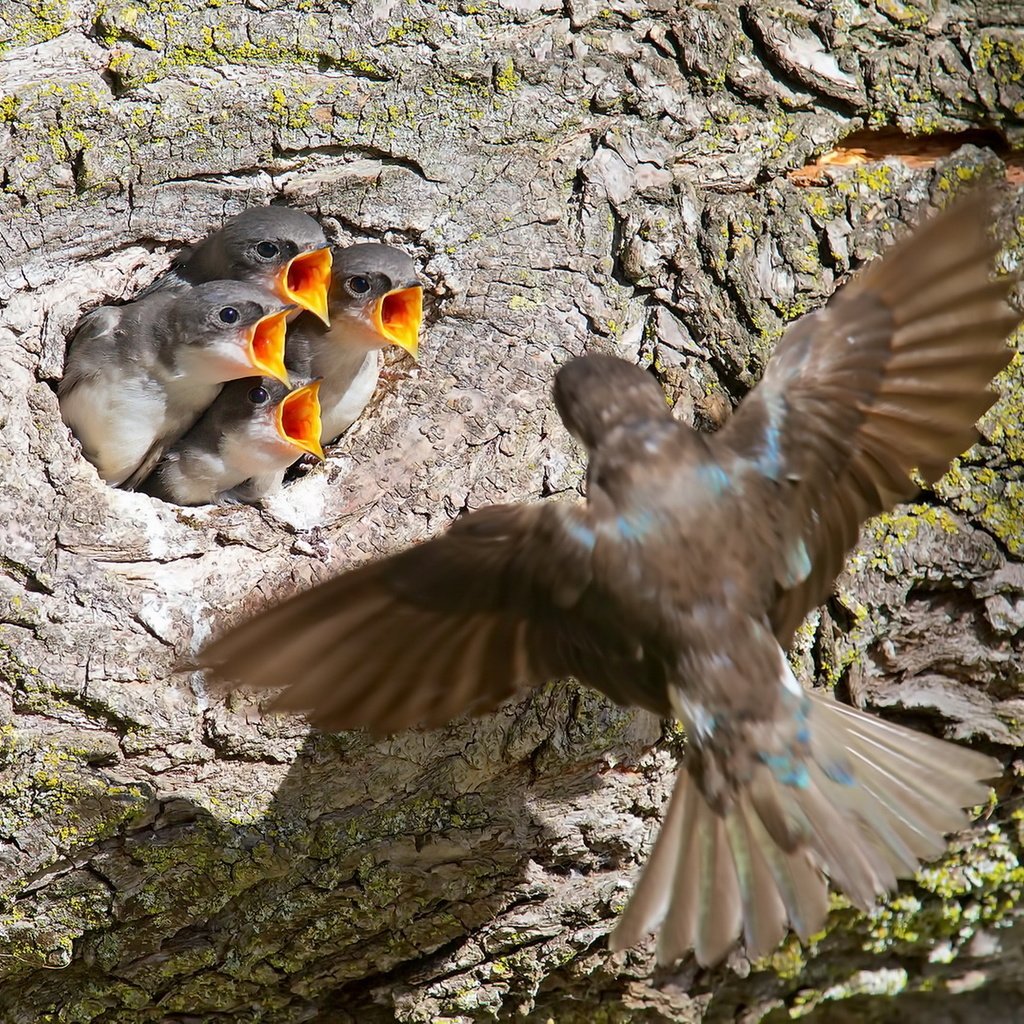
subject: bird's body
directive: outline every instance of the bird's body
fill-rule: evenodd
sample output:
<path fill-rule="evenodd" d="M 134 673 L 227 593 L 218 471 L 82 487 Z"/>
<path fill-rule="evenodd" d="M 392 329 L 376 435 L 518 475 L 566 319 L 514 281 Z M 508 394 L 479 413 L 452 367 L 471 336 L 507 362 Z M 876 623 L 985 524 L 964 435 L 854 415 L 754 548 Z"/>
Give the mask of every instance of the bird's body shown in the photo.
<path fill-rule="evenodd" d="M 180 296 L 168 290 L 124 306 L 100 308 L 84 318 L 71 341 L 59 393 L 62 418 L 80 440 L 85 454 L 108 483 L 131 487 L 143 480 L 166 447 L 182 435 L 213 401 L 225 381 L 261 372 L 284 374 L 283 355 L 285 310 L 271 294 L 253 286 L 235 282 L 203 284 Z"/>
<path fill-rule="evenodd" d="M 619 701 L 683 720 L 690 745 L 657 844 L 611 942 L 620 949 L 659 928 L 659 960 L 670 962 L 692 947 L 703 965 L 718 962 L 742 934 L 749 955 L 768 953 L 790 926 L 804 939 L 823 926 L 828 906 L 825 873 L 861 908 L 944 848 L 944 834 L 967 823 L 961 809 L 983 800 L 998 761 L 896 726 L 800 688 L 784 655 L 803 616 L 824 600 L 865 518 L 915 495 L 914 469 L 930 482 L 974 439 L 974 422 L 995 400 L 988 382 L 1012 357 L 1005 340 L 1019 319 L 1006 302 L 1011 281 L 989 279 L 994 245 L 986 234 L 988 198 L 966 200 L 929 223 L 838 292 L 824 310 L 801 319 L 781 340 L 761 382 L 717 435 L 702 435 L 675 421 L 651 375 L 609 355 L 572 360 L 556 375 L 554 397 L 564 423 L 589 451 L 586 502 L 496 506 L 459 519 L 442 537 L 334 578 L 271 609 L 212 643 L 199 657 L 214 678 L 265 687 L 289 684 L 271 706 L 306 713 L 317 726 L 387 731 L 484 711 L 521 688 L 570 674 Z"/>
<path fill-rule="evenodd" d="M 182 295 L 196 285 L 223 280 L 242 281 L 271 291 L 284 303 L 306 310 L 325 321 L 327 316 L 327 292 L 331 267 L 330 251 L 321 226 L 310 216 L 289 207 L 269 206 L 251 208 L 228 220 L 223 226 L 175 257 L 169 269 L 148 287 L 139 297 L 166 292 Z"/>
<path fill-rule="evenodd" d="M 105 307 L 95 311 L 80 325 L 61 389 L 60 401 L 62 417 L 82 443 L 84 455 L 96 466 L 103 480 L 117 485 L 125 480 L 141 465 L 156 438 L 167 435 L 192 411 L 212 402 L 221 384 L 207 380 L 192 382 L 188 388 L 176 388 L 180 375 L 157 358 L 157 352 L 147 348 L 136 352 L 130 340 L 137 335 L 138 311 L 128 307 Z M 110 358 L 119 359 L 118 372 L 75 373 L 79 359 L 102 346 L 104 351 L 97 354 L 107 371 Z"/>
<path fill-rule="evenodd" d="M 375 243 L 360 243 L 335 252 L 329 300 L 330 327 L 305 314 L 292 325 L 288 340 L 288 366 L 299 376 L 320 378 L 324 444 L 334 440 L 359 417 L 373 395 L 379 375 L 380 349 L 389 344 L 397 344 L 415 357 L 422 312 L 422 288 L 417 278 L 413 261 L 399 249 Z"/>
<path fill-rule="evenodd" d="M 340 341 L 324 338 L 322 343 L 317 345 L 318 354 L 315 360 L 311 357 L 295 360 L 289 357 L 289 368 L 299 376 L 322 376 L 326 390 L 322 406 L 325 442 L 332 441 L 357 420 L 373 396 L 379 378 L 380 362 L 380 350 L 376 347 L 365 347 L 350 344 L 350 339 L 341 332 L 337 317 L 331 330 L 340 336 Z M 306 324 L 294 329 L 289 339 L 290 349 L 296 338 L 308 338 L 312 332 L 320 334 L 320 325 Z M 310 334 L 303 330 L 304 326 L 310 329 Z"/>
<path fill-rule="evenodd" d="M 190 431 L 169 449 L 141 489 L 157 497 L 183 505 L 196 505 L 243 499 L 251 502 L 265 496 L 266 491 L 257 492 L 254 483 L 242 494 L 233 493 L 247 480 L 272 480 L 305 451 L 321 457 L 319 407 L 316 397 L 318 382 L 291 391 L 273 378 L 247 378 L 229 383 Z"/>

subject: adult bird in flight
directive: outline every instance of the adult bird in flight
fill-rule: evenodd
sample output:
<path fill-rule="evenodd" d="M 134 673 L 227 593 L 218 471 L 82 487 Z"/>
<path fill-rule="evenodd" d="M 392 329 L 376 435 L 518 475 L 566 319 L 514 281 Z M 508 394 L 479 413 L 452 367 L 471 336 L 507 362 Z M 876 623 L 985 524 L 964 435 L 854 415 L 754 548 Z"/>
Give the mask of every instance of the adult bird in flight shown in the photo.
<path fill-rule="evenodd" d="M 825 599 L 865 519 L 916 495 L 915 471 L 932 483 L 976 437 L 974 424 L 996 399 L 989 383 L 1013 356 L 1005 341 L 1020 319 L 1007 302 L 1013 280 L 992 277 L 990 193 L 958 201 L 865 268 L 818 311 L 795 322 L 781 339 L 761 381 L 720 431 L 708 436 L 675 421 L 653 376 L 617 358 L 595 354 L 568 362 L 555 376 L 554 399 L 564 424 L 589 450 L 586 500 L 495 506 L 465 516 L 438 538 L 351 571 L 271 608 L 212 642 L 197 657 L 216 683 L 286 688 L 269 705 L 277 711 L 303 711 L 320 728 L 388 731 L 486 712 L 512 693 L 571 675 L 613 698 L 684 722 L 690 744 L 659 837 L 611 942 L 624 949 L 656 929 L 659 961 L 669 964 L 691 948 L 703 966 L 719 962 L 741 937 L 750 957 L 769 953 L 790 927 L 804 940 L 823 926 L 828 908 L 826 875 L 861 909 L 944 849 L 944 835 L 968 822 L 962 808 L 981 802 L 1001 765 L 985 755 L 897 726 L 800 687 L 784 653 L 805 615 Z"/>

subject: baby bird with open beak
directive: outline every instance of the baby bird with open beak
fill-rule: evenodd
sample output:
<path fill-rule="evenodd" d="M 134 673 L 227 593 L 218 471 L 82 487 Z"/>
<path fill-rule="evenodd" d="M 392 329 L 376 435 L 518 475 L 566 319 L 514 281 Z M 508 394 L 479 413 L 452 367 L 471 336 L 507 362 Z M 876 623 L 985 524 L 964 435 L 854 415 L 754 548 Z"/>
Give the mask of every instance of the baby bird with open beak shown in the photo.
<path fill-rule="evenodd" d="M 379 375 L 380 363 L 379 350 L 390 344 L 398 345 L 416 359 L 422 315 L 422 287 L 411 258 L 400 250 L 378 243 L 362 243 L 335 251 L 329 299 L 329 328 L 306 313 L 295 320 L 288 331 L 286 363 L 295 376 L 322 378 L 320 397 L 323 424 L 322 443 L 332 441 L 357 419 L 372 397 Z"/>
<path fill-rule="evenodd" d="M 217 280 L 237 280 L 259 285 L 273 292 L 285 303 L 310 312 L 328 324 L 327 294 L 331 278 L 332 257 L 323 230 L 313 218 L 298 210 L 281 206 L 250 208 L 234 217 L 195 246 L 180 253 L 167 271 L 143 292 L 141 297 L 166 290 L 181 293 L 196 285 Z"/>
<path fill-rule="evenodd" d="M 126 306 L 97 308 L 82 320 L 71 342 L 58 394 L 62 418 L 82 444 L 83 452 L 107 483 L 131 489 L 147 477 L 165 450 L 186 432 L 217 396 L 225 381 L 265 374 L 288 383 L 284 360 L 285 319 L 292 309 L 261 288 L 240 282 L 220 281 L 194 287 L 181 294 L 165 289 Z"/>
<path fill-rule="evenodd" d="M 256 500 L 269 492 L 253 486 L 253 480 L 281 481 L 273 475 L 284 470 L 305 451 L 322 460 L 320 408 L 318 398 L 319 380 L 290 391 L 272 377 L 241 379 L 228 384 L 195 426 L 168 451 L 141 489 L 157 497 L 183 505 L 197 505 L 236 500 Z M 250 479 L 243 496 L 233 490 Z"/>

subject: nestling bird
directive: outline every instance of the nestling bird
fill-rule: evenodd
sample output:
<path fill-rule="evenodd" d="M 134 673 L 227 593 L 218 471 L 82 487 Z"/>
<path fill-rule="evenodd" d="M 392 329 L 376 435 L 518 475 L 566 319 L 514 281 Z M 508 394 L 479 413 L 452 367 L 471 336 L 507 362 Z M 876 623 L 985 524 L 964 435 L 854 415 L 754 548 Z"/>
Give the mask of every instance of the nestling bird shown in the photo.
<path fill-rule="evenodd" d="M 286 318 L 292 309 L 261 288 L 240 282 L 221 281 L 196 286 L 181 294 L 168 289 L 124 306 L 99 308 L 83 318 L 71 342 L 58 394 L 62 418 L 80 440 L 84 454 L 108 483 L 132 488 L 147 477 L 165 450 L 188 429 L 217 396 L 224 382 L 257 374 L 289 382 L 283 360 Z"/>
<path fill-rule="evenodd" d="M 282 302 L 310 312 L 328 324 L 327 295 L 331 274 L 331 252 L 322 228 L 313 218 L 298 210 L 282 206 L 269 206 L 249 209 L 228 220 L 222 227 L 176 257 L 170 268 L 141 294 L 140 298 L 164 290 L 182 293 L 194 285 L 220 280 L 238 280 L 261 286 L 275 293 Z"/>
<path fill-rule="evenodd" d="M 1011 279 L 990 280 L 995 245 L 988 236 L 990 196 L 968 198 L 926 223 L 785 333 L 760 382 L 719 432 L 705 436 L 674 420 L 657 383 L 644 370 L 607 355 L 572 360 L 556 374 L 553 397 L 563 422 L 588 450 L 587 501 L 496 506 L 468 515 L 436 539 L 351 571 L 262 613 L 208 645 L 197 658 L 215 682 L 287 688 L 270 702 L 277 711 L 303 711 L 321 728 L 390 730 L 442 723 L 463 712 L 482 713 L 518 690 L 571 674 L 618 701 L 683 721 L 690 744 L 658 840 L 611 942 L 619 950 L 658 929 L 658 959 L 669 964 L 692 947 L 703 966 L 719 962 L 741 937 L 751 958 L 770 952 L 790 927 L 804 940 L 823 926 L 828 908 L 826 875 L 861 909 L 944 849 L 944 835 L 968 822 L 961 809 L 982 801 L 1001 765 L 985 755 L 900 727 L 801 688 L 784 654 L 805 614 L 826 598 L 864 519 L 916 494 L 912 471 L 933 482 L 976 437 L 974 423 L 996 399 L 988 383 L 1012 358 L 1005 341 L 1019 319 L 1007 303 Z"/>
<path fill-rule="evenodd" d="M 286 360 L 289 370 L 297 376 L 322 378 L 320 397 L 323 423 L 322 442 L 329 443 L 356 420 L 372 397 L 379 375 L 379 349 L 394 343 L 416 358 L 422 314 L 422 287 L 411 258 L 400 250 L 378 243 L 360 243 L 335 252 L 329 299 L 330 328 L 307 315 L 299 317 L 289 329 Z"/>
<path fill-rule="evenodd" d="M 318 398 L 319 380 L 290 391 L 279 381 L 266 377 L 241 379 L 227 384 L 206 412 L 180 440 L 172 446 L 140 489 L 164 500 L 183 505 L 197 505 L 236 500 L 256 501 L 266 494 L 250 487 L 243 495 L 233 491 L 250 478 L 271 479 L 306 451 L 322 460 L 320 412 Z"/>

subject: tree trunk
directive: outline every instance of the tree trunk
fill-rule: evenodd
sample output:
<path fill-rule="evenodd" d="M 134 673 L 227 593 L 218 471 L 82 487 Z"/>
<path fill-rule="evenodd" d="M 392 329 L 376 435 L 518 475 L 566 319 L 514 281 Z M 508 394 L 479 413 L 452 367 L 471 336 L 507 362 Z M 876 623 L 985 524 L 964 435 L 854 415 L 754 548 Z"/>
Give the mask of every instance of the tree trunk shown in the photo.
<path fill-rule="evenodd" d="M 861 0 L 735 4 L 570 0 L 356 0 L 350 6 L 317 0 L 138 0 L 9 0 L 0 14 L 2 186 L 0 193 L 0 682 L 0 1019 L 5 1022 L 322 1021 L 740 1021 L 1018 1021 L 1024 984 L 1019 932 L 1021 818 L 1014 784 L 952 853 L 868 917 L 837 904 L 827 930 L 805 950 L 793 939 L 767 961 L 655 972 L 650 949 L 611 957 L 604 940 L 647 852 L 682 745 L 673 729 L 562 682 L 480 720 L 375 742 L 362 734 L 316 735 L 295 719 L 260 720 L 243 701 L 210 699 L 199 677 L 173 671 L 215 628 L 276 596 L 441 530 L 461 509 L 579 489 L 584 465 L 549 401 L 554 368 L 588 349 L 653 364 L 682 418 L 713 428 L 757 377 L 786 322 L 821 304 L 848 271 L 881 250 L 921 208 L 973 178 L 1021 177 L 1012 152 L 1024 104 L 1024 19 L 1011 1 Z M 274 200 L 319 215 L 335 239 L 380 238 L 409 250 L 428 285 L 421 363 L 392 363 L 374 404 L 318 468 L 260 510 L 244 507 L 184 509 L 104 486 L 62 426 L 55 396 L 67 336 L 85 309 L 131 298 L 185 245 L 243 208 Z M 1024 613 L 1024 455 L 1016 368 L 978 444 L 932 493 L 869 525 L 832 604 L 804 629 L 797 654 L 804 676 L 895 718 L 1011 756 L 1024 731 L 1019 664 Z M 1024 224 L 1024 202 L 1015 202 L 1005 224 Z"/>

